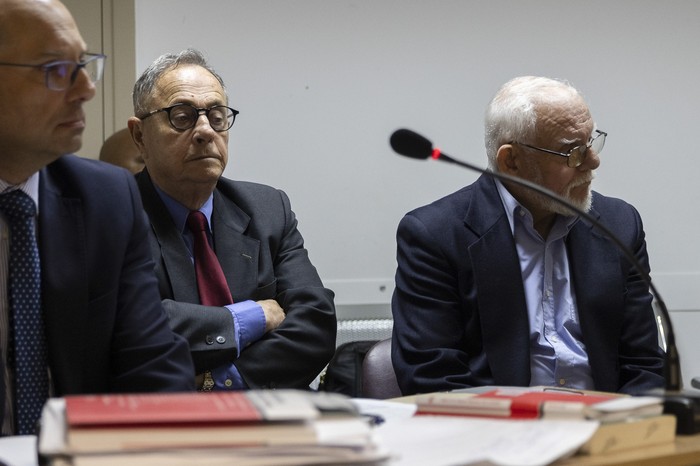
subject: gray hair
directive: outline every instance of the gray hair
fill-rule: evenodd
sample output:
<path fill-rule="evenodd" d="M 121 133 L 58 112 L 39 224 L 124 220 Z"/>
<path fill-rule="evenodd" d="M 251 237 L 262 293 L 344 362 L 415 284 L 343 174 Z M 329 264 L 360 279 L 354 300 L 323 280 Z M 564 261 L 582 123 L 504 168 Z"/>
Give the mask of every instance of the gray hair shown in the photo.
<path fill-rule="evenodd" d="M 220 83 L 228 101 L 228 93 L 223 80 L 219 74 L 210 66 L 202 53 L 194 49 L 187 49 L 175 54 L 170 53 L 161 55 L 143 72 L 136 82 L 133 89 L 133 103 L 135 116 L 143 115 L 149 111 L 148 105 L 158 81 L 164 74 L 181 65 L 193 65 L 202 67 L 212 74 Z"/>
<path fill-rule="evenodd" d="M 485 115 L 485 142 L 489 169 L 497 171 L 496 154 L 501 145 L 516 141 L 527 141 L 535 136 L 538 117 L 538 107 L 562 96 L 582 98 L 581 94 L 569 82 L 544 77 L 525 76 L 512 79 L 503 85 L 496 94 L 488 106 Z"/>

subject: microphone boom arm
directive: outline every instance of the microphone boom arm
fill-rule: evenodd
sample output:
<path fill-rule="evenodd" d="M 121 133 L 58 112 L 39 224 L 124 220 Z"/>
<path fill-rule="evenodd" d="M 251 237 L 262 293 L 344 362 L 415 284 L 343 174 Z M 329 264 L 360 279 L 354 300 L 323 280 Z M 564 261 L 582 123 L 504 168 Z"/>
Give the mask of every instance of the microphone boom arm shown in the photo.
<path fill-rule="evenodd" d="M 680 365 L 679 357 L 675 341 L 675 337 L 667 308 L 660 294 L 654 285 L 649 274 L 641 265 L 638 259 L 625 244 L 602 223 L 587 212 L 577 207 L 550 190 L 527 180 L 506 174 L 485 169 L 469 163 L 455 159 L 444 153 L 438 148 L 433 147 L 431 142 L 422 136 L 410 130 L 404 129 L 399 129 L 392 134 L 390 142 L 393 149 L 398 153 L 412 158 L 423 159 L 430 158 L 447 162 L 481 173 L 506 182 L 510 182 L 530 189 L 570 209 L 603 233 L 606 237 L 612 240 L 630 263 L 639 273 L 642 279 L 655 296 L 657 305 L 665 323 L 666 331 L 661 332 L 666 344 L 664 371 L 666 390 L 676 392 L 681 390 Z"/>

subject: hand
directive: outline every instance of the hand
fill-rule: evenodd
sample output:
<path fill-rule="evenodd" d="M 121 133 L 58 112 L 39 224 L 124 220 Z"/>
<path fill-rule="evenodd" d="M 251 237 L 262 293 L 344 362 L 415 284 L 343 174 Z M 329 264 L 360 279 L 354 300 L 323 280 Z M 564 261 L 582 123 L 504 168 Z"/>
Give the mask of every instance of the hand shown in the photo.
<path fill-rule="evenodd" d="M 265 317 L 266 323 L 265 332 L 268 332 L 277 328 L 281 324 L 285 317 L 284 311 L 274 299 L 269 299 L 256 302 L 262 307 Z"/>

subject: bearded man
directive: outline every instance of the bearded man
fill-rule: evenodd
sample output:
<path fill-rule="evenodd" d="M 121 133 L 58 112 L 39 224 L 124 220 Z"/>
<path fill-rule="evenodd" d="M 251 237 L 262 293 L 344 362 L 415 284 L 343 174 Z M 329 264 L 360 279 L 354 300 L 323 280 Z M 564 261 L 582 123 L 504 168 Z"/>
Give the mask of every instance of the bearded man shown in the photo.
<path fill-rule="evenodd" d="M 648 285 L 614 242 L 565 206 L 525 187 L 483 175 L 473 184 L 405 215 L 398 226 L 396 286 L 392 301 L 393 323 L 392 360 L 403 395 L 489 385 L 514 386 L 547 386 L 629 393 L 636 393 L 663 386 L 663 354 L 659 345 Z M 533 182 L 552 191 L 600 221 L 626 244 L 648 273 L 649 267 L 644 231 L 639 213 L 628 203 L 592 192 L 590 187 L 607 134 L 597 129 L 585 100 L 575 88 L 564 81 L 528 76 L 514 79 L 503 85 L 489 104 L 485 119 L 485 140 L 490 170 Z"/>

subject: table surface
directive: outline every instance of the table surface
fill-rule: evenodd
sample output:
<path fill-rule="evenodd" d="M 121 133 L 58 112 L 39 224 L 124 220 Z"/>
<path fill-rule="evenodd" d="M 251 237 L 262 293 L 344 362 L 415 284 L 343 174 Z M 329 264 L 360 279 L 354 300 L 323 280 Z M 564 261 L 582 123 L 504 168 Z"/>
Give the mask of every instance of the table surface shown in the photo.
<path fill-rule="evenodd" d="M 627 450 L 615 453 L 589 456 L 585 455 L 577 455 L 568 459 L 557 461 L 555 466 L 601 466 L 605 465 L 664 466 L 685 466 L 700 465 L 700 434 L 690 436 L 684 435 L 678 435 L 673 443 L 651 446 L 643 448 Z"/>

